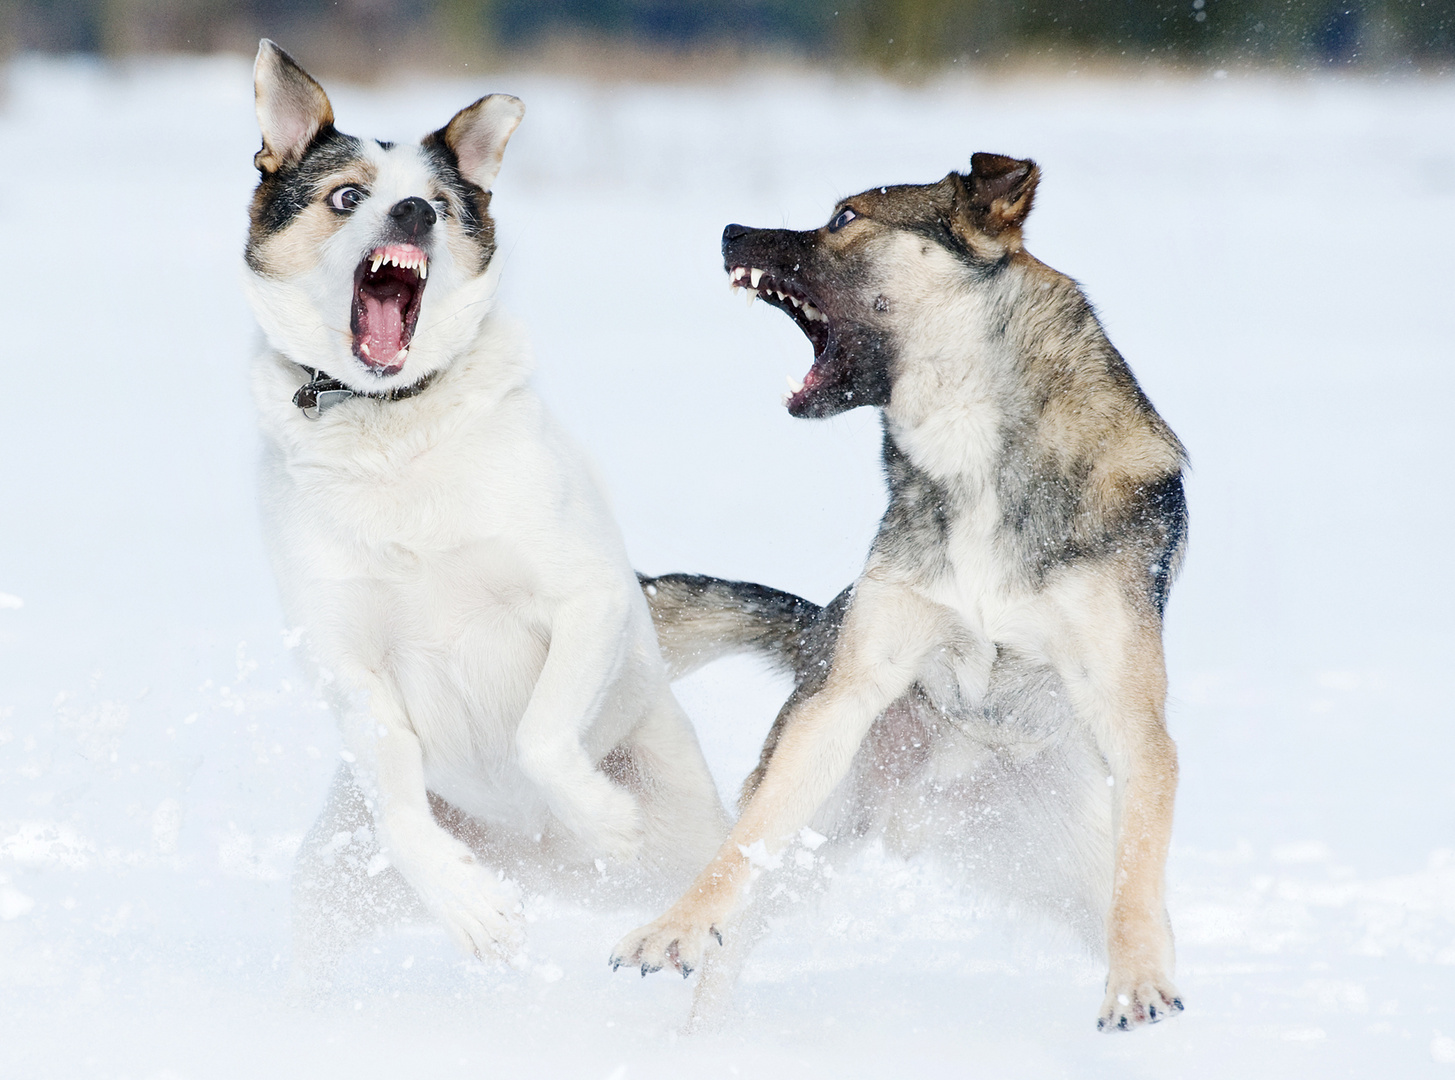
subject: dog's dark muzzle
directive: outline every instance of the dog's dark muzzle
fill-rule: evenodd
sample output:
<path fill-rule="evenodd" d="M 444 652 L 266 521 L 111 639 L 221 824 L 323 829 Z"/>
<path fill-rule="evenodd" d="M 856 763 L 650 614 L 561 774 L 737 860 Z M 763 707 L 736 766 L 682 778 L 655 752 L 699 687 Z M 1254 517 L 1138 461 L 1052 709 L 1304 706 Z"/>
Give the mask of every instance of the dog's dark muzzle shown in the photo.
<path fill-rule="evenodd" d="M 735 266 L 773 266 L 783 271 L 799 262 L 807 251 L 812 233 L 802 233 L 789 230 L 757 229 L 738 224 L 728 224 L 723 231 L 722 246 L 725 268 L 730 271 Z"/>

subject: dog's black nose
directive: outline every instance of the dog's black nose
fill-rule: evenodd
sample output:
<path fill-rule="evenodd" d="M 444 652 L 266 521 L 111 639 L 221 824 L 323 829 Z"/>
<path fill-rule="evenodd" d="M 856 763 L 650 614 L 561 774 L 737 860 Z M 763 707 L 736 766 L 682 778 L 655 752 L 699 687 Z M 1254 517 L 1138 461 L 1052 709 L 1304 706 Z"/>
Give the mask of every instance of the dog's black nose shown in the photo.
<path fill-rule="evenodd" d="M 723 232 L 722 242 L 724 251 L 728 244 L 746 235 L 753 230 L 749 227 L 734 223 L 726 226 Z"/>
<path fill-rule="evenodd" d="M 437 219 L 436 211 L 427 201 L 419 197 L 409 197 L 395 204 L 390 210 L 390 216 L 409 240 L 415 240 L 433 226 Z"/>

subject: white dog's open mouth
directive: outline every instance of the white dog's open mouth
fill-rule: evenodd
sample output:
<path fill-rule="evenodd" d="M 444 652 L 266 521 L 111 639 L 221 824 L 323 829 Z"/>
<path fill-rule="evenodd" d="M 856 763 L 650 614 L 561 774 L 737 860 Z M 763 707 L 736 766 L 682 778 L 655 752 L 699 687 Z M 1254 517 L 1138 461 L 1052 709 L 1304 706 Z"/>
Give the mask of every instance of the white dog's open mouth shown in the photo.
<path fill-rule="evenodd" d="M 354 354 L 380 376 L 393 375 L 403 368 L 418 318 L 428 267 L 428 257 L 420 248 L 409 244 L 394 244 L 373 249 L 356 268 L 351 320 Z"/>

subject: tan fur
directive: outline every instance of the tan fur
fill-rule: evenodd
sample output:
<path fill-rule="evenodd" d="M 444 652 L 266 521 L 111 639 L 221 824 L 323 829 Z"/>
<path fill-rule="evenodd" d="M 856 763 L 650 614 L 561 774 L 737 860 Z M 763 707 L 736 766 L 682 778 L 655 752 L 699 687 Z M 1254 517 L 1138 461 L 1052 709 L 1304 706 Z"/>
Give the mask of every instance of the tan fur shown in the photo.
<path fill-rule="evenodd" d="M 255 246 L 258 262 L 264 273 L 284 278 L 316 268 L 324 244 L 345 222 L 320 202 L 315 201 L 302 210 L 285 230 L 262 238 Z M 364 162 L 356 167 L 342 170 L 323 179 L 316 189 L 318 195 L 347 184 L 369 187 L 374 181 L 374 170 Z M 262 188 L 254 194 L 254 204 L 261 202 Z"/>

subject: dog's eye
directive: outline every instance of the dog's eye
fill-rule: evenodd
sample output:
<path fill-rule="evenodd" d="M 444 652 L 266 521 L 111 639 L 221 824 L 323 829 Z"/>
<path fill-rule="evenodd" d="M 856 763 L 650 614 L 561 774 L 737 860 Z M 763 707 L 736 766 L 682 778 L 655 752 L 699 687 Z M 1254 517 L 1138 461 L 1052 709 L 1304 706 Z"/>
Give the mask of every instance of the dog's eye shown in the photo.
<path fill-rule="evenodd" d="M 359 188 L 352 186 L 343 186 L 334 190 L 329 197 L 329 204 L 333 209 L 344 212 L 349 212 L 355 209 L 366 197 L 366 193 Z"/>
<path fill-rule="evenodd" d="M 853 209 L 845 207 L 829 223 L 828 228 L 831 233 L 837 232 L 859 216 Z"/>

